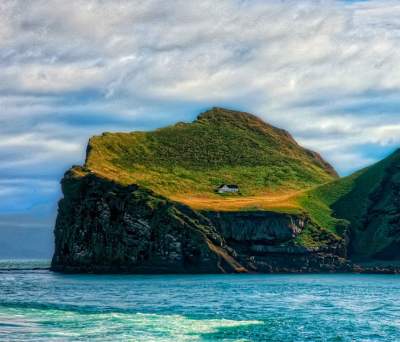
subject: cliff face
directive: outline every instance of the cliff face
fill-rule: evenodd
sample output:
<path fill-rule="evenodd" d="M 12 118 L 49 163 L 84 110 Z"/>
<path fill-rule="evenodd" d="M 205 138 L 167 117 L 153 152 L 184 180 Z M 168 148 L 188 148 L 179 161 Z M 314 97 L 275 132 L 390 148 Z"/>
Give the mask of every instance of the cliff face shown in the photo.
<path fill-rule="evenodd" d="M 52 263 L 52 270 L 70 272 L 137 272 L 141 273 L 224 272 L 245 271 L 242 266 L 231 257 L 224 241 L 207 219 L 188 208 L 171 202 L 135 185 L 122 186 L 110 181 L 99 178 L 91 174 L 79 178 L 72 170 L 67 172 L 62 182 L 64 197 L 59 203 L 59 210 L 55 231 L 56 248 Z"/>
<path fill-rule="evenodd" d="M 226 239 L 230 241 L 238 241 L 253 243 L 266 244 L 266 245 L 286 242 L 293 239 L 304 229 L 306 222 L 306 218 L 300 215 L 283 214 L 264 211 L 253 211 L 249 212 L 205 212 L 204 214 L 209 217 L 216 227 L 218 231 Z"/>
<path fill-rule="evenodd" d="M 316 239 L 320 239 L 318 246 L 308 247 L 298 242 L 302 234 L 309 234 L 309 229 L 318 229 L 305 214 L 291 214 L 260 211 L 250 212 L 208 212 L 204 213 L 210 220 L 229 246 L 234 249 L 238 259 L 241 263 L 246 264 L 247 268 L 259 272 L 303 272 L 348 271 L 352 268 L 346 258 L 347 250 L 347 239 L 334 239 L 330 234 L 317 233 Z"/>
<path fill-rule="evenodd" d="M 307 218 L 301 215 L 280 214 L 268 212 L 229 213 L 207 212 L 197 212 L 186 206 L 171 201 L 136 185 L 123 186 L 101 178 L 80 168 L 76 168 L 67 172 L 62 182 L 64 197 L 59 203 L 59 210 L 55 230 L 56 246 L 52 264 L 52 270 L 66 272 L 83 272 L 106 273 L 110 272 L 149 273 L 214 273 L 237 272 L 292 272 L 349 269 L 343 257 L 334 254 L 334 250 L 306 248 L 295 244 L 295 238 L 306 228 Z"/>

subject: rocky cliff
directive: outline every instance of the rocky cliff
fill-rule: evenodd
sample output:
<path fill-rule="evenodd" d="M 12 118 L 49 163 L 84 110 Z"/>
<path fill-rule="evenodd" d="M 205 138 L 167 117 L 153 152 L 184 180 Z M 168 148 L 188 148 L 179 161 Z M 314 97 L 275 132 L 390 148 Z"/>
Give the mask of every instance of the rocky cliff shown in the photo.
<path fill-rule="evenodd" d="M 206 218 L 187 207 L 172 202 L 136 185 L 122 186 L 89 173 L 82 177 L 82 168 L 75 168 L 66 173 L 62 183 L 64 197 L 60 202 L 55 231 L 55 252 L 52 263 L 52 270 L 70 272 L 95 272 L 99 273 L 116 272 L 160 273 L 205 272 L 240 272 L 246 270 L 231 256 L 232 252 L 227 246 L 225 242 Z"/>
<path fill-rule="evenodd" d="M 327 232 L 323 233 L 320 228 L 315 226 L 305 214 L 293 214 L 262 211 L 251 211 L 249 212 L 208 212 L 204 213 L 210 220 L 229 246 L 234 250 L 238 260 L 249 269 L 259 272 L 294 272 L 349 271 L 352 267 L 346 259 L 347 247 L 346 239 L 338 238 Z M 308 235 L 313 228 L 317 233 L 316 238 L 317 246 L 307 246 L 298 239 L 303 235 Z"/>
<path fill-rule="evenodd" d="M 55 231 L 55 252 L 52 263 L 52 270 L 66 272 L 117 273 L 125 272 L 134 273 L 215 273 L 238 272 L 287 272 L 348 270 L 349 266 L 343 255 L 337 252 L 337 241 L 333 241 L 322 249 L 307 248 L 296 243 L 296 237 L 302 234 L 309 224 L 307 217 L 300 215 L 281 214 L 270 212 L 239 212 L 235 213 L 215 212 L 198 212 L 186 206 L 169 200 L 137 185 L 124 186 L 102 178 L 78 166 L 67 172 L 62 181 L 63 198 L 59 203 L 59 209 Z"/>

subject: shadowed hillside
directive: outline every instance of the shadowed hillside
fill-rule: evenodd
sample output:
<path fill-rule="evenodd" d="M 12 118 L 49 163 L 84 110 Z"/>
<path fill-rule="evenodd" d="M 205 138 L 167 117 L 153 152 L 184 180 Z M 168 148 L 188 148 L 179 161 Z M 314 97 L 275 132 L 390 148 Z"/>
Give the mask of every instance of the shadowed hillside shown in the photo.
<path fill-rule="evenodd" d="M 371 166 L 357 172 L 349 176 L 315 188 L 301 195 L 298 202 L 319 225 L 335 231 L 347 226 L 349 227 L 351 238 L 350 252 L 355 258 L 366 259 L 372 258 L 387 259 L 400 258 L 398 251 L 400 246 L 400 149 L 387 158 Z"/>

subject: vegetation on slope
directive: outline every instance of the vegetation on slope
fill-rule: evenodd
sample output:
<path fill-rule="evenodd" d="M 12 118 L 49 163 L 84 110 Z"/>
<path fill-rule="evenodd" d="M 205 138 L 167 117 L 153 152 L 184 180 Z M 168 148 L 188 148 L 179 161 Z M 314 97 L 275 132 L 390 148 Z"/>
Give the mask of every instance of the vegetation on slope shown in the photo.
<path fill-rule="evenodd" d="M 169 198 L 180 201 L 198 209 L 232 210 L 258 208 L 269 208 L 293 210 L 297 205 L 292 200 L 295 193 L 335 179 L 337 175 L 331 166 L 322 160 L 319 155 L 299 146 L 287 132 L 267 124 L 253 115 L 219 108 L 214 108 L 202 114 L 192 123 L 181 123 L 151 132 L 109 133 L 94 137 L 89 142 L 87 158 L 85 167 L 105 177 L 126 184 L 137 183 Z M 231 196 L 222 196 L 215 193 L 216 187 L 224 183 L 240 185 L 240 192 L 236 200 Z M 277 205 L 281 198 L 288 198 Z"/>
<path fill-rule="evenodd" d="M 381 183 L 385 175 L 387 168 L 394 163 L 400 163 L 400 152 L 397 151 L 385 159 L 371 166 L 357 172 L 351 175 L 317 187 L 301 194 L 297 200 L 299 205 L 319 227 L 323 227 L 327 230 L 338 236 L 342 236 L 345 229 L 351 226 L 352 230 L 358 230 L 362 224 L 371 200 L 371 195 Z"/>

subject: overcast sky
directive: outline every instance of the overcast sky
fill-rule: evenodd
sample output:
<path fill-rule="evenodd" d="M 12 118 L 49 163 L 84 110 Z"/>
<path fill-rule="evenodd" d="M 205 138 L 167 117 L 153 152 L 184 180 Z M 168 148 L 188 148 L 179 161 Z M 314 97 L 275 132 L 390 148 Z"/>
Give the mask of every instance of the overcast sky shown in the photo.
<path fill-rule="evenodd" d="M 58 183 L 64 171 L 73 164 L 82 163 L 87 140 L 92 135 L 105 131 L 147 130 L 183 120 L 190 121 L 200 112 L 212 106 L 223 106 L 255 113 L 270 123 L 289 130 L 302 145 L 318 151 L 344 175 L 373 162 L 393 151 L 400 142 L 400 2 L 387 0 L 369 1 L 238 1 L 188 1 L 22 0 L 0 0 L 0 226 L 46 226 L 52 219 L 60 193 Z"/>

